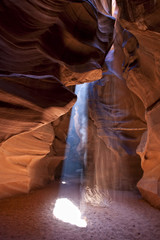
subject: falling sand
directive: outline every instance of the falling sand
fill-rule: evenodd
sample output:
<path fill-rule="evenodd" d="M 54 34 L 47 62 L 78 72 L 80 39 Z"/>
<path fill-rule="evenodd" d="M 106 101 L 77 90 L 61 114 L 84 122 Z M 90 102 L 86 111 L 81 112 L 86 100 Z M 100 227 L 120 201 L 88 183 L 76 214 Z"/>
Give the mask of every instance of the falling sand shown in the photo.
<path fill-rule="evenodd" d="M 61 240 L 94 240 L 107 240 L 111 239 L 118 240 L 156 240 L 160 239 L 160 211 L 154 208 L 142 199 L 138 192 L 120 191 L 116 191 L 111 193 L 112 200 L 109 206 L 104 208 L 102 207 L 95 207 L 84 203 L 80 197 L 79 185 L 75 184 L 70 184 L 66 187 L 64 192 L 57 182 L 49 185 L 45 188 L 34 191 L 26 195 L 20 195 L 18 196 L 0 200 L 0 240 Z M 82 228 L 58 220 L 53 214 L 54 206 L 61 191 L 61 197 L 68 197 L 81 209 L 83 218 L 87 221 L 87 226 Z"/>

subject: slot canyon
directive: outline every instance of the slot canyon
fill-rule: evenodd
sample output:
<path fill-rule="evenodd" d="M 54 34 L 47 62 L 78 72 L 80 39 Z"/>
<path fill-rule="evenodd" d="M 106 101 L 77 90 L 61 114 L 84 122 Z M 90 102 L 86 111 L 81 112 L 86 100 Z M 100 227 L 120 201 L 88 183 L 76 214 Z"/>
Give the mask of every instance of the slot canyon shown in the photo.
<path fill-rule="evenodd" d="M 0 0 L 0 7 L 0 240 L 82 240 L 160 240 L 160 0 Z"/>

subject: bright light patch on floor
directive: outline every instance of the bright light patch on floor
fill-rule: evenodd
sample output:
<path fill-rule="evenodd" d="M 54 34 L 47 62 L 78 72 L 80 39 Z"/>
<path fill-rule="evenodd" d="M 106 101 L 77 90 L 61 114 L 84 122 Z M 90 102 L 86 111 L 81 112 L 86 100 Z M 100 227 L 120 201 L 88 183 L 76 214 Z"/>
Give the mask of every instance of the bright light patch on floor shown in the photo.
<path fill-rule="evenodd" d="M 69 199 L 65 198 L 60 198 L 59 200 L 58 198 L 55 204 L 55 207 L 53 211 L 54 216 L 58 219 L 63 221 L 64 222 L 69 223 L 73 225 L 75 225 L 79 227 L 86 227 L 87 225 L 87 224 L 86 220 L 81 218 L 81 213 L 80 211 Z"/>

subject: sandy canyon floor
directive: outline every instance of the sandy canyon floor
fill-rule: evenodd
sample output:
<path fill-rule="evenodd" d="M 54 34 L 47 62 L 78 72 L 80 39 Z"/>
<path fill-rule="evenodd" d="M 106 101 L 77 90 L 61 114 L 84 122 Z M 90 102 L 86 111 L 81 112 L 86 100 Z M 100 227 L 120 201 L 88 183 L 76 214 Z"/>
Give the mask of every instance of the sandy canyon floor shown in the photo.
<path fill-rule="evenodd" d="M 60 188 L 58 183 L 52 183 L 45 188 L 34 191 L 26 195 L 20 195 L 18 196 L 0 200 L 0 240 L 78 240 L 111 240 L 109 239 L 118 240 L 160 240 L 160 211 L 154 208 L 142 199 L 138 192 L 118 191 L 112 193 L 112 202 L 107 208 L 96 207 L 86 204 L 80 204 L 80 199 L 79 188 L 76 184 L 67 186 L 64 190 Z M 87 221 L 87 228 L 81 228 L 61 221 L 56 219 L 53 214 L 54 206 L 57 198 L 61 197 L 65 197 L 69 196 L 74 202 L 79 205 Z"/>

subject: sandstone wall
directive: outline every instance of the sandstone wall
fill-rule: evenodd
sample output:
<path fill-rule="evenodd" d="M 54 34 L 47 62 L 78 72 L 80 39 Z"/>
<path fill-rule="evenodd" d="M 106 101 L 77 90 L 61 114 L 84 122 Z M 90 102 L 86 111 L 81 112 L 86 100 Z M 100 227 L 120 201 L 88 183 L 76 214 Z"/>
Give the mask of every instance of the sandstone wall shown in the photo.
<path fill-rule="evenodd" d="M 74 85 L 86 81 L 91 81 L 101 78 L 102 74 L 102 67 L 106 53 L 109 51 L 112 42 L 114 19 L 103 14 L 97 11 L 93 5 L 87 1 L 72 1 L 60 0 L 46 1 L 48 0 L 18 1 L 7 0 L 0 3 L 0 49 L 1 53 L 0 60 L 0 142 L 3 143 L 0 148 L 0 159 L 1 167 L 0 171 L 1 179 L 1 197 L 11 195 L 17 192 L 27 192 L 36 186 L 42 186 L 51 176 L 47 169 L 50 167 L 53 176 L 55 167 L 63 157 L 65 145 L 65 128 L 63 133 L 55 126 L 55 140 L 53 146 L 51 146 L 54 135 L 51 127 L 48 127 L 60 117 L 70 110 L 76 100 L 76 96 L 67 88 L 62 84 L 69 85 Z M 50 154 L 52 154 L 52 163 L 50 163 Z M 107 25 L 106 29 L 103 27 Z M 39 133 L 41 137 L 39 140 Z"/>
<path fill-rule="evenodd" d="M 160 154 L 159 149 L 159 134 L 160 130 L 159 119 L 159 103 L 160 95 L 159 91 L 160 79 L 159 63 L 160 49 L 160 31 L 159 27 L 160 1 L 129 1 L 127 0 L 122 2 L 118 1 L 117 2 L 120 8 L 120 12 L 119 19 L 122 27 L 126 29 L 122 34 L 123 44 L 122 43 L 125 60 L 123 77 L 125 78 L 128 88 L 137 95 L 142 102 L 145 108 L 145 117 L 147 124 L 147 131 L 144 133 L 137 151 L 141 157 L 142 168 L 144 172 L 142 178 L 137 185 L 143 197 L 156 207 L 160 207 L 160 187 L 159 183 L 160 179 L 160 163 L 159 158 Z"/>
<path fill-rule="evenodd" d="M 138 187 L 143 197 L 156 207 L 160 207 L 160 168 L 159 135 L 160 128 L 159 123 L 160 51 L 160 26 L 159 22 L 160 6 L 160 1 L 142 0 L 131 0 L 117 1 L 118 12 L 113 13 L 111 6 L 111 1 L 71 1 L 61 0 L 51 1 L 33 0 L 32 4 L 26 0 L 22 1 L 11 1 L 7 0 L 0 3 L 0 29 L 1 33 L 0 42 L 0 140 L 2 144 L 0 148 L 0 189 L 1 197 L 8 196 L 20 192 L 26 192 L 36 187 L 42 186 L 53 178 L 56 168 L 64 159 L 70 112 L 67 116 L 62 116 L 70 111 L 76 100 L 76 96 L 66 86 L 102 79 L 88 85 L 88 133 L 87 152 L 82 162 L 86 167 L 87 184 L 91 187 L 95 184 L 103 188 L 132 189 L 140 178 Z M 83 155 L 84 146 L 80 127 L 82 122 L 78 120 L 78 106 L 74 113 L 74 134 L 78 137 L 76 151 L 77 157 Z M 140 179 L 142 173 L 140 166 L 140 158 L 144 176 Z M 117 17 L 115 26 L 112 14 Z M 67 148 L 72 152 L 72 148 L 68 144 Z"/>

